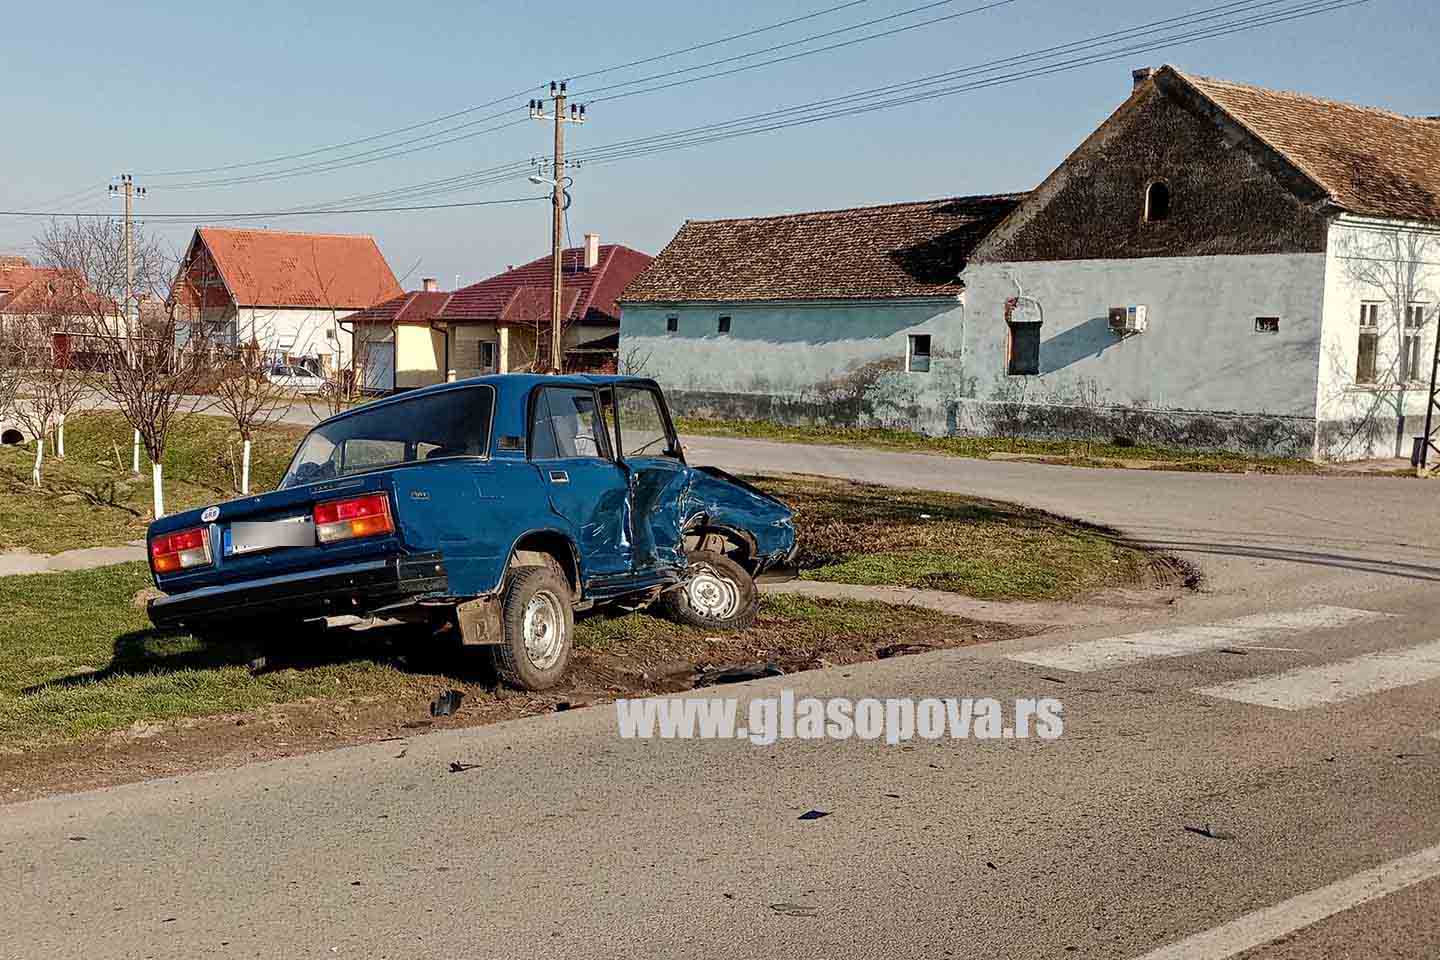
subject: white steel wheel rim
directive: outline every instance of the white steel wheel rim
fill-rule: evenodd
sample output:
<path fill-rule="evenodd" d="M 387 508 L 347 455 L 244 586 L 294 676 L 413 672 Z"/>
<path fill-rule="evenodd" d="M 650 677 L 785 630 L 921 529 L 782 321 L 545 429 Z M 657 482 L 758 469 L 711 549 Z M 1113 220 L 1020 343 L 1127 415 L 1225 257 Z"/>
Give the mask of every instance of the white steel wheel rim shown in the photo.
<path fill-rule="evenodd" d="M 526 604 L 523 622 L 523 640 L 527 655 L 533 665 L 540 669 L 547 669 L 555 665 L 562 653 L 564 637 L 564 619 L 558 598 L 548 591 L 539 591 Z"/>
<path fill-rule="evenodd" d="M 702 617 L 714 620 L 727 620 L 736 615 L 741 607 L 741 595 L 739 587 L 731 579 L 721 576 L 708 566 L 702 568 L 690 579 L 685 588 L 686 599 L 692 610 Z"/>

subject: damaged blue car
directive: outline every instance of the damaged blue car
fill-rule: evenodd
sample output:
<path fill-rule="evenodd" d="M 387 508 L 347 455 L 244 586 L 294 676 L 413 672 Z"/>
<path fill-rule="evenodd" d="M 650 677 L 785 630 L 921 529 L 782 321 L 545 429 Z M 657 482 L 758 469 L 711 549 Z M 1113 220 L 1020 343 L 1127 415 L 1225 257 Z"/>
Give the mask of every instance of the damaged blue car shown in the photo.
<path fill-rule="evenodd" d="M 652 379 L 616 376 L 506 374 L 436 385 L 364 405 L 318 424 L 301 442 L 277 490 L 155 520 L 146 541 L 159 596 L 148 604 L 155 625 L 207 634 L 284 636 L 286 626 L 350 616 L 422 623 L 469 646 L 489 648 L 502 681 L 534 691 L 560 681 L 571 657 L 575 613 L 606 604 L 636 609 L 653 603 L 680 622 L 717 630 L 745 628 L 759 608 L 754 576 L 793 557 L 797 544 L 792 511 L 776 498 L 718 469 L 687 465 L 661 389 Z"/>

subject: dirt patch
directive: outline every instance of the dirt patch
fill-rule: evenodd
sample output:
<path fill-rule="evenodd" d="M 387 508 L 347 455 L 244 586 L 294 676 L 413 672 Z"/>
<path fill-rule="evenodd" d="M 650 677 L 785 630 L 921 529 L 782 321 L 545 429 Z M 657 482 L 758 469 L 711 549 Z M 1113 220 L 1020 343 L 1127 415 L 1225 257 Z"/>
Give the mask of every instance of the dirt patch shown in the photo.
<path fill-rule="evenodd" d="M 563 687 L 539 695 L 497 687 L 482 656 L 473 659 L 468 670 L 447 670 L 435 684 L 401 688 L 395 696 L 305 700 L 246 712 L 154 722 L 146 721 L 97 737 L 0 758 L 0 805 L 51 795 L 245 764 L 368 742 L 394 741 L 399 754 L 407 739 L 433 731 L 480 725 L 563 710 L 606 705 L 616 698 L 683 692 L 726 667 L 741 664 L 773 664 L 786 674 L 868 661 L 882 657 L 986 643 L 1035 633 L 1034 627 L 976 621 L 872 604 L 788 598 L 768 601 L 757 628 L 742 634 L 716 635 L 693 631 L 641 614 L 587 620 L 571 671 Z M 431 656 L 417 656 L 407 634 L 369 630 L 352 655 L 385 660 L 403 670 L 431 676 Z M 460 711 L 448 717 L 431 717 L 429 704 L 442 686 L 466 693 Z M 273 669 L 290 669 L 281 660 Z M 925 646 L 910 646 L 920 636 Z"/>

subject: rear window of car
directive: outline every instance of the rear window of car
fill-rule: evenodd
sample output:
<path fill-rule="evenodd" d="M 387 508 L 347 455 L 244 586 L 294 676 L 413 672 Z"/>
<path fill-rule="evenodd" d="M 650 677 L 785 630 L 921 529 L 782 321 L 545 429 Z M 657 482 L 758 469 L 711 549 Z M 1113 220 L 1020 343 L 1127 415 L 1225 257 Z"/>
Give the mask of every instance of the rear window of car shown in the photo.
<path fill-rule="evenodd" d="M 291 487 L 414 462 L 454 457 L 487 455 L 495 391 L 486 385 L 421 395 L 360 410 L 313 429 L 302 442 L 280 486 Z"/>

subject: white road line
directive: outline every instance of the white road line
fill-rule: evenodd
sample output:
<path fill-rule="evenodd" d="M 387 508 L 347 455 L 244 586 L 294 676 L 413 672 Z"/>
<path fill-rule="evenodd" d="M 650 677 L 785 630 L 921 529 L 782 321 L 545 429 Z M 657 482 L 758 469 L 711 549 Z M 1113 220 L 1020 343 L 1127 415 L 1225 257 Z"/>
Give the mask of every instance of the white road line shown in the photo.
<path fill-rule="evenodd" d="M 1192 692 L 1207 696 L 1287 710 L 1299 710 L 1346 701 L 1392 689 L 1417 684 L 1440 676 L 1440 640 L 1421 646 L 1384 651 L 1313 667 L 1290 670 L 1281 673 L 1234 681 L 1197 689 Z"/>
<path fill-rule="evenodd" d="M 1335 914 L 1440 876 L 1440 846 L 1434 846 L 1384 864 L 1329 885 L 1246 915 L 1223 925 L 1197 934 L 1136 958 L 1140 960 L 1223 960 L 1311 925 Z"/>
<path fill-rule="evenodd" d="M 1255 643 L 1273 635 L 1299 631 L 1335 628 L 1358 622 L 1386 619 L 1392 615 L 1373 611 L 1321 605 L 1298 610 L 1253 615 L 1209 624 L 1161 629 L 1090 641 L 1079 641 L 1054 648 L 1013 654 L 1011 660 L 1074 672 L 1092 672 L 1143 661 L 1152 658 L 1177 657 L 1227 647 Z"/>

